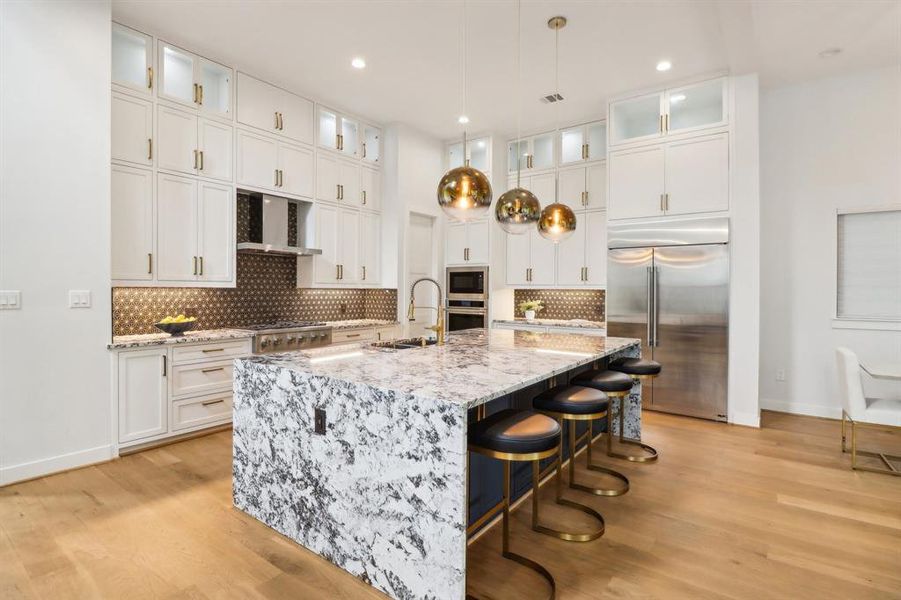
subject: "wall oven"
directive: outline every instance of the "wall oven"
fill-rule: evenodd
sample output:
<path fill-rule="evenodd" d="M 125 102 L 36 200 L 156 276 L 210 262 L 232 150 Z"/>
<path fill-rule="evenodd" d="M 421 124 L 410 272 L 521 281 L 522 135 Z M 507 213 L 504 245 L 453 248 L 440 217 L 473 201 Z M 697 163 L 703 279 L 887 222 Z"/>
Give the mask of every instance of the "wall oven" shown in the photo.
<path fill-rule="evenodd" d="M 480 267 L 452 267 L 447 269 L 446 279 L 447 299 L 447 331 L 455 331 L 474 328 L 488 328 L 488 266 Z"/>

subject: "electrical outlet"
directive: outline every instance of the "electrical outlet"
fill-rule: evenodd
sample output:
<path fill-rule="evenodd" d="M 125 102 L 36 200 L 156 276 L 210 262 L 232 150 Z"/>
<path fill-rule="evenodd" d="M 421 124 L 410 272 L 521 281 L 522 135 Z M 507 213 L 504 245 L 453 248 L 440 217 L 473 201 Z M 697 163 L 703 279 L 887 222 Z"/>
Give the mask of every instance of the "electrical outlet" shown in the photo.
<path fill-rule="evenodd" d="M 315 408 L 314 411 L 314 431 L 316 434 L 323 435 L 326 433 L 326 413 L 324 409 Z"/>
<path fill-rule="evenodd" d="M 347 312 L 347 304 L 345 303 L 340 303 L 339 309 L 341 314 L 346 314 Z"/>
<path fill-rule="evenodd" d="M 6 310 L 21 309 L 21 292 L 18 290 L 0 290 L 0 309 Z"/>
<path fill-rule="evenodd" d="M 776 372 L 776 377 L 775 377 L 777 381 L 784 382 L 786 379 L 786 374 L 784 369 L 778 369 Z"/>

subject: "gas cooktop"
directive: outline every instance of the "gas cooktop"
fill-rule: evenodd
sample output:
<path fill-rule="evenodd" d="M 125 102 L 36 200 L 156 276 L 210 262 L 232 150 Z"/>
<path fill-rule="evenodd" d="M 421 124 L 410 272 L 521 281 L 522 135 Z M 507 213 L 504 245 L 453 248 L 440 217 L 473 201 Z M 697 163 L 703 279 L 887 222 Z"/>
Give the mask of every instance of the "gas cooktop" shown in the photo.
<path fill-rule="evenodd" d="M 269 323 L 254 324 L 243 327 L 245 329 L 253 331 L 281 330 L 288 329 L 295 329 L 309 327 L 325 327 L 327 323 L 316 321 L 286 321 L 277 321 Z"/>
<path fill-rule="evenodd" d="M 265 353 L 291 351 L 330 345 L 332 337 L 332 329 L 323 322 L 315 321 L 286 321 L 249 325 L 244 328 L 254 332 L 252 343 L 254 353 L 258 354 Z"/>

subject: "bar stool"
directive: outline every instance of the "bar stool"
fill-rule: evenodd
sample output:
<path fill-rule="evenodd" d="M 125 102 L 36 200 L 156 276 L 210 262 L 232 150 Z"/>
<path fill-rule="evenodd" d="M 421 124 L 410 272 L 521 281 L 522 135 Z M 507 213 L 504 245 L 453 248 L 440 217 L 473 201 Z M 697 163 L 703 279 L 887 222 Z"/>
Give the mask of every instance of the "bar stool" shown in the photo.
<path fill-rule="evenodd" d="M 532 529 L 544 533 L 572 541 L 585 541 L 598 538 L 604 531 L 604 522 L 600 514 L 587 507 L 566 501 L 561 503 L 579 509 L 599 520 L 601 524 L 600 533 L 582 534 L 570 534 L 545 527 L 539 524 L 539 509 L 538 494 L 540 478 L 540 461 L 558 454 L 561 441 L 561 430 L 558 422 L 549 417 L 530 410 L 505 409 L 471 425 L 468 436 L 468 450 L 503 461 L 503 499 L 474 523 L 467 528 L 467 536 L 479 529 L 483 524 L 502 512 L 502 556 L 534 571 L 546 579 L 551 589 L 549 600 L 555 599 L 556 581 L 547 569 L 535 561 L 510 551 L 509 546 L 510 479 L 511 461 L 532 461 Z M 558 465 L 558 483 L 560 469 Z"/>
<path fill-rule="evenodd" d="M 628 375 L 634 382 L 644 382 L 649 381 L 658 376 L 662 369 L 662 365 L 657 361 L 641 358 L 629 358 L 618 358 L 608 363 L 608 370 Z M 637 446 L 650 454 L 644 455 L 632 455 L 612 452 L 608 449 L 608 455 L 636 462 L 652 462 L 657 460 L 658 454 L 654 448 L 637 440 L 628 439 L 624 437 L 624 427 L 625 395 L 620 399 L 619 420 L 619 443 Z"/>
<path fill-rule="evenodd" d="M 609 398 L 603 391 L 577 385 L 561 385 L 546 390 L 533 399 L 533 407 L 542 412 L 557 419 L 562 429 L 564 421 L 568 421 L 570 458 L 569 469 L 569 484 L 570 488 L 600 496 L 618 496 L 626 493 L 629 489 L 629 481 L 623 474 L 603 466 L 594 464 L 592 459 L 593 431 L 593 422 L 609 416 Z M 575 482 L 575 455 L 576 447 L 587 435 L 588 441 L 586 446 L 587 468 L 610 475 L 621 481 L 622 485 L 616 488 L 596 488 L 583 485 Z M 585 433 L 577 437 L 575 424 L 580 421 L 588 421 L 588 427 Z M 562 443 L 557 463 L 562 465 Z"/>

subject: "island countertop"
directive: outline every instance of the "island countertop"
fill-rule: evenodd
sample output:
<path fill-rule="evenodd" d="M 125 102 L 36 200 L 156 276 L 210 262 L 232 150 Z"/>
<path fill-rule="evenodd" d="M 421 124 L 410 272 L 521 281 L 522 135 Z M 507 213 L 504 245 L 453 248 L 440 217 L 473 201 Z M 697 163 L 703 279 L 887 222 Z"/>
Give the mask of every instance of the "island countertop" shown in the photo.
<path fill-rule="evenodd" d="M 640 340 L 627 338 L 594 337 L 564 333 L 539 333 L 527 331 L 472 329 L 448 333 L 446 345 L 400 350 L 374 347 L 368 344 L 279 354 L 250 356 L 239 360 L 258 366 L 269 366 L 394 392 L 419 398 L 447 402 L 467 409 L 639 344 Z"/>

